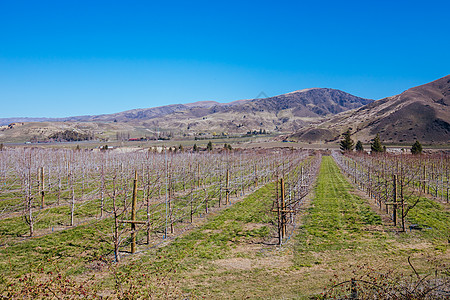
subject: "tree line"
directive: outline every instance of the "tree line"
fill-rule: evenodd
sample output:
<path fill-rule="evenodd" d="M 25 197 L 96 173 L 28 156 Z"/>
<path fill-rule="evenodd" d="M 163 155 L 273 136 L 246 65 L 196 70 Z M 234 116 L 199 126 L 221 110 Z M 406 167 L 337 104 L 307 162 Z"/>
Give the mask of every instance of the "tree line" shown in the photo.
<path fill-rule="evenodd" d="M 358 152 L 365 152 L 362 142 L 358 140 L 356 146 L 351 136 L 351 130 L 349 129 L 343 134 L 343 138 L 340 142 L 340 147 L 341 151 L 346 152 L 355 150 Z M 371 153 L 381 153 L 386 152 L 386 146 L 383 146 L 378 133 L 375 137 L 370 144 L 371 150 L 370 148 Z M 423 150 L 421 143 L 417 139 L 412 146 L 410 150 L 412 154 L 421 154 Z"/>

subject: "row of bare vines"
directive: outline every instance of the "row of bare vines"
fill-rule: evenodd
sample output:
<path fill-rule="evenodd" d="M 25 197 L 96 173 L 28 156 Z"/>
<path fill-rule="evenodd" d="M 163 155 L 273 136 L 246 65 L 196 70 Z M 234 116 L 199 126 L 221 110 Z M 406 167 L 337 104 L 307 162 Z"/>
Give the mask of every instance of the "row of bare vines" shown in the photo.
<path fill-rule="evenodd" d="M 402 229 L 405 232 L 405 219 L 409 211 L 411 210 L 419 203 L 421 196 L 427 194 L 437 201 L 449 202 L 449 182 L 450 156 L 442 154 L 436 155 L 411 155 L 403 154 L 397 155 L 385 153 L 386 154 L 371 155 L 356 153 L 349 153 L 341 154 L 340 152 L 334 151 L 332 155 L 339 166 L 351 179 L 355 185 L 356 184 L 378 203 L 380 209 L 384 209 L 386 213 L 391 215 L 394 226 L 400 221 Z"/>
<path fill-rule="evenodd" d="M 113 245 L 116 260 L 120 260 L 119 251 L 134 241 L 129 236 L 130 232 L 139 243 L 154 246 L 168 238 L 181 233 L 191 227 L 195 217 L 202 217 L 211 210 L 230 205 L 246 193 L 274 179 L 277 174 L 296 174 L 298 183 L 289 181 L 290 190 L 298 197 L 304 193 L 301 189 L 309 177 L 305 175 L 298 182 L 298 165 L 309 156 L 310 152 L 289 150 L 210 153 L 167 152 L 160 154 L 145 150 L 123 153 L 116 151 L 86 151 L 61 149 L 10 148 L 0 151 L 0 232 L 3 243 L 14 243 L 29 237 L 44 235 L 80 225 L 92 225 Z"/>
<path fill-rule="evenodd" d="M 291 168 L 290 167 L 288 172 L 277 173 L 276 198 L 272 206 L 272 211 L 277 213 L 278 227 L 278 244 L 280 245 L 290 239 L 298 225 L 297 217 L 304 207 L 304 201 L 317 177 L 321 162 L 321 153 L 316 153 L 315 155 L 300 161 L 295 161 Z"/>

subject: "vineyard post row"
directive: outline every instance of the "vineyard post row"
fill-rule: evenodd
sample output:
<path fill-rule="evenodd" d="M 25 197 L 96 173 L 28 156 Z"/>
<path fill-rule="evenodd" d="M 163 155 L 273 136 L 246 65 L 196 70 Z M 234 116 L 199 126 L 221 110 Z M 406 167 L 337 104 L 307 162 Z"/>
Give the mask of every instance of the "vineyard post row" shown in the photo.
<path fill-rule="evenodd" d="M 29 235 L 34 236 L 35 227 L 39 229 L 41 221 L 49 218 L 50 213 L 61 207 L 68 207 L 70 211 L 68 227 L 87 223 L 94 226 L 112 217 L 115 221 L 113 238 L 117 255 L 120 246 L 132 241 L 123 236 L 130 230 L 121 225 L 127 216 L 135 210 L 132 231 L 137 233 L 137 225 L 145 225 L 147 233 L 147 243 L 150 243 L 150 234 L 163 231 L 166 236 L 169 228 L 173 234 L 173 225 L 188 218 L 192 222 L 193 215 L 200 212 L 201 207 L 208 213 L 208 205 L 222 204 L 222 198 L 226 199 L 225 205 L 230 205 L 233 193 L 236 197 L 244 194 L 246 189 L 254 188 L 274 179 L 275 174 L 288 174 L 294 165 L 291 161 L 305 159 L 309 153 L 288 150 L 260 155 L 249 153 L 201 154 L 181 153 L 173 155 L 162 155 L 144 151 L 125 153 L 40 149 L 10 149 L 0 152 L 0 221 L 4 222 L 21 215 L 29 225 Z M 75 218 L 76 211 L 82 209 L 88 211 L 85 216 Z M 129 202 L 130 195 L 133 201 Z"/>
<path fill-rule="evenodd" d="M 290 169 L 279 178 L 277 173 L 276 184 L 276 197 L 274 200 L 271 211 L 277 213 L 277 221 L 278 245 L 281 246 L 285 240 L 289 238 L 296 228 L 296 217 L 302 207 L 305 198 L 309 192 L 315 179 L 317 176 L 321 161 L 321 154 L 316 154 L 315 156 L 295 162 Z M 288 237 L 288 231 L 290 232 Z M 286 191 L 286 186 L 288 187 Z"/>
<path fill-rule="evenodd" d="M 356 184 L 378 203 L 381 210 L 383 207 L 387 214 L 391 214 L 393 225 L 397 225 L 398 214 L 400 214 L 402 230 L 405 231 L 405 219 L 409 211 L 415 207 L 418 203 L 421 195 L 427 192 L 437 200 L 449 202 L 449 184 L 448 180 L 449 162 L 449 157 L 444 155 L 432 156 L 394 155 L 390 154 L 378 155 L 374 155 L 346 153 L 344 155 L 334 150 L 332 156 L 340 167 L 352 180 Z"/>

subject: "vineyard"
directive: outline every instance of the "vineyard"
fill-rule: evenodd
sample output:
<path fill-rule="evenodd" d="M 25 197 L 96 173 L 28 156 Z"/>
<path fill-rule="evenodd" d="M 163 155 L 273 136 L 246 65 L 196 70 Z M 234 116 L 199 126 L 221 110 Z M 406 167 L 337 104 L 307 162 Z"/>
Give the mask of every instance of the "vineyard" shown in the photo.
<path fill-rule="evenodd" d="M 194 297 L 206 294 L 212 297 L 240 297 L 246 294 L 234 294 L 217 284 L 228 276 L 241 276 L 228 270 L 217 275 L 216 271 L 233 260 L 233 267 L 249 260 L 271 265 L 276 270 L 285 265 L 272 262 L 287 259 L 286 249 L 291 249 L 286 276 L 292 279 L 289 272 L 311 268 L 315 265 L 330 263 L 323 254 L 340 249 L 356 236 L 343 236 L 345 243 L 336 238 L 335 232 L 320 232 L 336 227 L 332 220 L 341 219 L 335 212 L 342 210 L 342 200 L 352 216 L 337 223 L 361 224 L 350 231 L 371 230 L 372 226 L 390 226 L 382 239 L 379 234 L 367 236 L 359 242 L 362 246 L 369 239 L 374 251 L 385 251 L 393 246 L 383 244 L 390 232 L 404 232 L 405 238 L 424 239 L 447 260 L 449 229 L 448 195 L 449 189 L 448 175 L 450 160 L 446 155 L 413 156 L 409 155 L 385 155 L 375 156 L 332 152 L 332 159 L 318 152 L 285 148 L 236 151 L 156 153 L 146 149 L 131 152 L 28 148 L 7 148 L 0 152 L 0 280 L 2 295 L 14 298 L 24 295 L 28 297 L 46 298 L 49 293 L 57 298 L 69 298 L 74 294 L 97 298 L 105 297 L 113 299 Z M 339 168 L 354 185 L 367 194 L 367 200 L 345 196 L 321 202 L 312 195 L 321 195 L 321 181 L 326 180 L 323 189 L 331 188 L 331 181 L 318 173 L 324 164 L 339 166 L 331 169 L 334 177 L 341 176 Z M 260 281 L 275 277 L 268 269 L 255 277 L 252 287 L 259 285 L 252 296 L 275 295 L 278 284 L 259 287 Z M 206 273 L 217 290 L 214 294 L 201 284 L 191 285 L 202 280 L 189 273 L 201 271 Z M 304 293 L 316 293 L 327 288 L 323 277 Z M 382 224 L 377 214 L 389 215 L 390 224 Z M 368 202 L 375 203 L 380 211 L 374 212 Z M 327 212 L 334 200 L 339 205 Z M 326 199 L 330 192 L 325 192 L 320 198 Z M 291 283 L 297 287 L 304 279 Z M 228 282 L 232 286 L 242 280 Z M 246 292 L 245 285 L 238 288 Z M 323 243 L 327 250 L 320 250 Z M 299 291 L 290 291 L 294 296 Z M 351 189 L 347 186 L 338 189 Z"/>
<path fill-rule="evenodd" d="M 0 152 L 1 183 L 0 204 L 2 224 L 9 224 L 2 228 L 2 235 L 7 238 L 7 243 L 19 241 L 26 237 L 42 236 L 51 232 L 84 224 L 101 225 L 102 220 L 114 219 L 114 234 L 115 252 L 122 245 L 125 223 L 132 224 L 132 231 L 146 231 L 146 244 L 152 244 L 156 240 L 150 235 L 166 237 L 174 232 L 176 227 L 178 232 L 183 231 L 183 224 L 191 223 L 194 216 L 208 213 L 209 207 L 230 205 L 233 200 L 279 176 L 287 176 L 286 183 L 292 198 L 302 197 L 310 182 L 311 162 L 302 164 L 308 156 L 308 152 L 294 153 L 290 151 L 256 156 L 252 153 L 226 154 L 157 154 L 145 151 L 123 154 L 114 154 L 107 152 L 25 149 L 27 150 L 9 150 Z M 296 201 L 289 200 L 288 206 L 295 205 Z M 127 217 L 132 218 L 134 223 L 122 219 Z M 14 223 L 14 232 L 9 229 Z"/>
<path fill-rule="evenodd" d="M 410 211 L 414 211 L 415 207 L 425 201 L 433 206 L 433 201 L 422 199 L 422 196 L 428 195 L 436 202 L 449 203 L 449 179 L 450 157 L 442 155 L 432 155 L 421 157 L 409 155 L 374 155 L 348 154 L 344 156 L 337 152 L 333 152 L 333 157 L 340 167 L 352 180 L 356 184 L 378 203 L 380 209 L 384 209 L 386 214 L 390 214 L 394 226 L 400 223 L 402 231 L 406 231 L 406 218 Z M 442 230 L 448 229 L 448 224 L 444 223 L 434 222 L 435 226 Z M 409 229 L 420 229 L 426 224 L 410 224 Z M 414 220 L 421 222 L 420 218 L 415 217 Z"/>

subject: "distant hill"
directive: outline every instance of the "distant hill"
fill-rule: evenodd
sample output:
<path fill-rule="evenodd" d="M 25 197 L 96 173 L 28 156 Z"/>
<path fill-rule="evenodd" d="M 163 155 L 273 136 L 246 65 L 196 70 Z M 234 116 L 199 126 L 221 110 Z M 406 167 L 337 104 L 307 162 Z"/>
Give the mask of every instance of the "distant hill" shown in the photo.
<path fill-rule="evenodd" d="M 213 101 L 200 101 L 195 103 L 170 105 L 151 108 L 137 109 L 107 115 L 87 116 L 71 117 L 58 120 L 63 121 L 122 121 L 145 120 L 164 117 L 168 115 L 175 114 L 179 117 L 177 113 L 182 112 L 187 116 L 198 117 L 203 117 L 217 113 L 229 112 L 242 113 L 264 112 L 277 113 L 286 110 L 292 109 L 292 115 L 296 117 L 319 117 L 337 113 L 360 107 L 373 101 L 351 95 L 339 90 L 324 88 L 311 88 L 280 95 L 274 97 L 244 100 L 240 100 L 228 103 L 220 103 Z"/>
<path fill-rule="evenodd" d="M 422 142 L 429 143 L 450 143 L 450 74 L 435 81 L 409 89 L 398 95 L 382 99 L 368 104 L 358 109 L 342 113 L 328 118 L 321 123 L 303 128 L 293 135 L 292 138 L 304 141 L 336 141 L 340 139 L 340 135 L 348 129 L 352 128 L 353 139 L 368 142 L 378 133 L 384 143 L 412 143 L 417 139 Z"/>
<path fill-rule="evenodd" d="M 331 114 L 335 114 L 352 109 L 360 107 L 373 101 L 374 100 L 365 99 L 351 95 L 342 91 L 328 88 L 311 88 L 263 99 L 255 99 L 247 102 L 240 106 L 233 106 L 235 110 L 239 109 L 262 110 L 273 112 L 279 112 L 285 110 L 292 109 L 293 116 L 300 117 L 316 117 L 325 116 Z"/>
<path fill-rule="evenodd" d="M 0 118 L 0 126 L 4 125 L 8 125 L 12 123 L 31 122 L 43 122 L 51 120 L 55 120 L 57 119 L 45 118 L 38 118 L 20 117 L 14 117 L 10 118 Z"/>
<path fill-rule="evenodd" d="M 212 106 L 208 108 L 193 108 L 184 112 L 166 116 L 163 120 L 157 120 L 158 124 L 167 127 L 171 124 L 181 129 L 191 131 L 213 130 L 219 132 L 223 131 L 230 132 L 244 132 L 261 128 L 273 132 L 291 132 L 326 116 L 334 114 L 359 107 L 373 101 L 354 96 L 339 90 L 324 88 L 314 88 L 289 93 L 273 97 L 258 99 L 243 100 L 234 102 L 229 105 L 225 104 Z"/>
<path fill-rule="evenodd" d="M 200 133 L 225 133 L 240 134 L 260 129 L 273 133 L 288 133 L 299 129 L 312 122 L 316 122 L 327 116 L 360 107 L 374 100 L 357 97 L 339 90 L 324 88 L 312 88 L 267 98 L 241 100 L 225 103 L 220 103 L 213 101 L 206 101 L 187 104 L 179 104 L 132 110 L 111 114 L 91 116 L 79 116 L 57 119 L 42 119 L 42 124 L 36 122 L 20 124 L 20 126 L 4 126 L 0 128 L 0 141 L 8 141 L 11 136 L 14 141 L 26 140 L 32 137 L 37 140 L 44 139 L 52 134 L 71 129 L 101 138 L 112 138 L 119 133 L 126 133 L 132 137 L 141 137 L 158 134 L 158 132 L 168 132 L 172 135 L 196 135 Z M 18 122 L 14 118 L 10 118 L 7 122 Z"/>
<path fill-rule="evenodd" d="M 314 88 L 267 98 L 243 100 L 209 106 L 192 106 L 187 109 L 166 114 L 163 118 L 157 117 L 146 121 L 152 126 L 166 128 L 173 128 L 187 133 L 191 132 L 208 131 L 241 133 L 261 128 L 273 132 L 289 132 L 302 127 L 325 116 L 359 107 L 372 101 L 367 99 L 360 98 L 338 90 Z"/>

